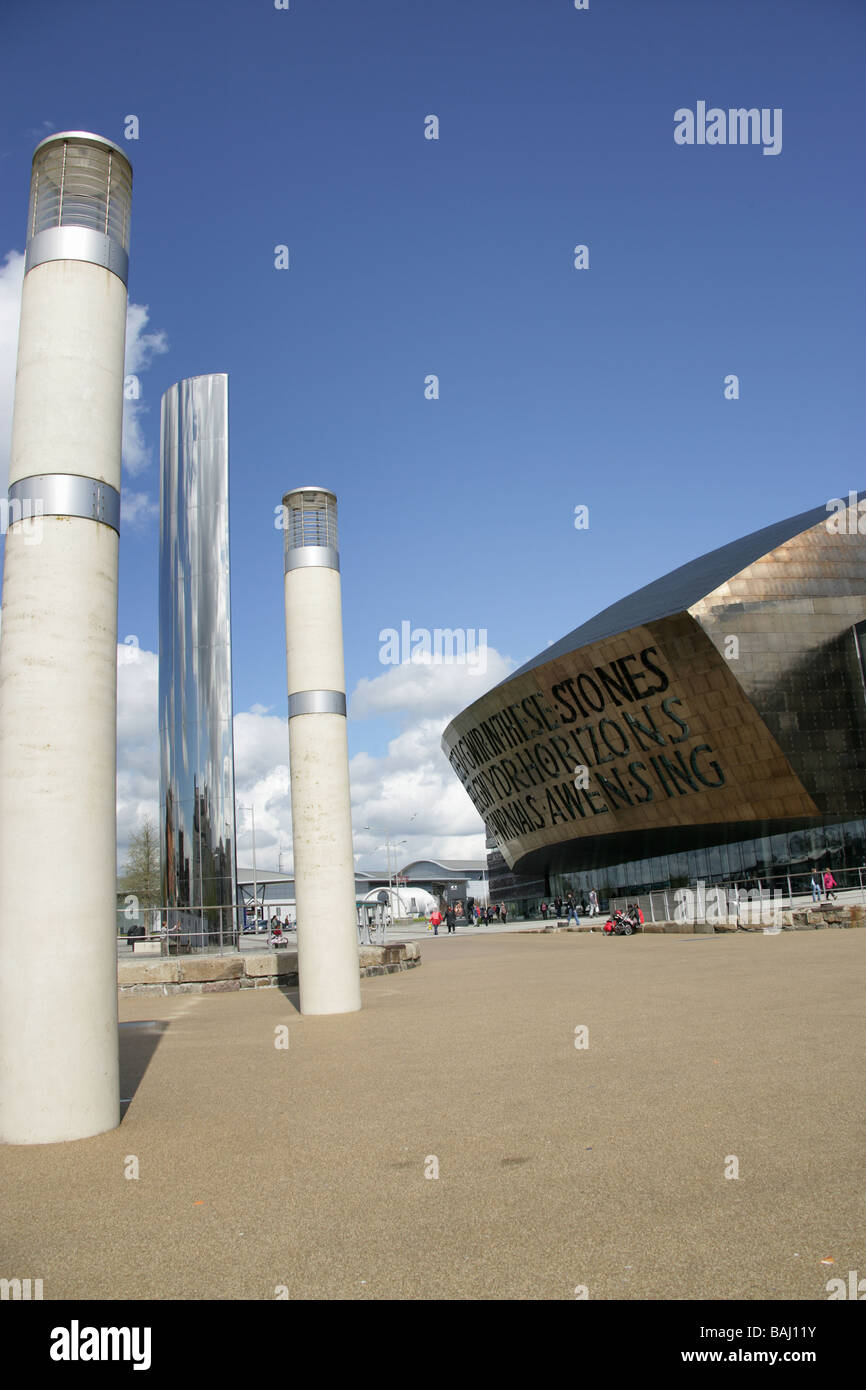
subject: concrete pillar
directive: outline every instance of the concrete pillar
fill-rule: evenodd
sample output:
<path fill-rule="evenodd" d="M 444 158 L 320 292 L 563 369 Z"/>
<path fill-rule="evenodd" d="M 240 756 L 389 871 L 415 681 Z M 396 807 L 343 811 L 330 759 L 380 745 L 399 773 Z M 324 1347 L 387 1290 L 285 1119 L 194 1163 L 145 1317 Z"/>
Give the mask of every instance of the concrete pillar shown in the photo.
<path fill-rule="evenodd" d="M 119 502 L 131 169 L 122 149 L 94 134 L 69 132 L 43 140 L 34 153 L 15 392 L 0 642 L 0 1141 L 22 1144 L 75 1140 L 109 1130 L 119 1123 L 116 977 L 116 675 Z M 36 912 L 48 886 L 56 905 L 50 915 Z"/>
<path fill-rule="evenodd" d="M 298 488 L 284 496 L 286 629 L 292 816 L 301 1013 L 324 1014 L 355 1011 L 361 1007 L 352 828 L 351 823 L 336 496 L 321 488 Z"/>

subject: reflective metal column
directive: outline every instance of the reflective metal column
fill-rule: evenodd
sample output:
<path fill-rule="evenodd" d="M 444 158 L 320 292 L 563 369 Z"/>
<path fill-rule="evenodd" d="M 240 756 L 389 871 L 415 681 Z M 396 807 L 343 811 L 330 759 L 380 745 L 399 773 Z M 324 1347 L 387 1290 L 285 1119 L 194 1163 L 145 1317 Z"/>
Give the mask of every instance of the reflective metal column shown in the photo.
<path fill-rule="evenodd" d="M 181 944 L 211 944 L 232 938 L 237 929 L 232 907 L 236 900 L 234 777 L 232 713 L 228 490 L 228 377 L 214 373 L 177 382 L 163 395 L 161 429 L 159 688 L 159 717 L 161 760 L 161 856 L 163 899 L 170 909 L 171 924 L 180 927 Z"/>

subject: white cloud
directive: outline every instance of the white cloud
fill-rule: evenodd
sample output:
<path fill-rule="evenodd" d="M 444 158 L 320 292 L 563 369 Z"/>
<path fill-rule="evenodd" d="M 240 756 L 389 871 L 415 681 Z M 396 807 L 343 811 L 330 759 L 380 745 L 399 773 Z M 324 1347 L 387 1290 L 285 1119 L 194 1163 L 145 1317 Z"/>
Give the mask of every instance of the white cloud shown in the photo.
<path fill-rule="evenodd" d="M 12 249 L 0 265 L 0 487 L 5 495 L 7 485 L 17 353 L 21 290 L 24 273 L 24 254 Z M 139 376 L 147 371 L 155 356 L 169 351 L 166 335 L 163 331 L 145 332 L 149 317 L 147 305 L 129 304 L 127 311 L 125 374 Z M 156 457 L 156 444 L 149 449 L 145 441 L 144 420 L 150 409 L 141 396 L 138 400 L 124 400 L 122 446 L 123 462 L 130 476 L 142 473 Z M 139 502 L 137 521 L 141 525 L 145 517 Z"/>
<path fill-rule="evenodd" d="M 381 849 L 385 836 L 399 843 L 397 858 L 400 863 L 423 857 L 467 859 L 485 859 L 485 836 L 481 819 L 439 747 L 443 729 L 458 712 L 508 675 L 516 663 L 488 647 L 484 674 L 464 664 L 415 661 L 387 668 L 381 676 L 359 681 L 349 706 L 353 720 L 385 715 L 399 718 L 403 726 L 380 758 L 358 753 L 350 764 L 358 866 L 383 863 L 385 851 Z"/>
<path fill-rule="evenodd" d="M 164 331 L 148 333 L 144 331 L 149 319 L 148 306 L 128 304 L 124 376 L 139 376 L 148 369 L 154 356 L 168 352 L 168 341 Z M 148 414 L 149 408 L 143 398 L 124 400 L 122 447 L 123 462 L 130 476 L 137 476 L 149 466 L 152 452 L 154 460 L 156 447 L 151 451 L 144 441 L 144 416 Z"/>
<path fill-rule="evenodd" d="M 399 865 L 418 858 L 485 859 L 484 825 L 440 749 L 441 732 L 457 712 L 508 673 L 514 664 L 491 650 L 485 677 L 471 676 L 464 668 L 443 666 L 431 670 L 419 664 L 390 668 L 380 677 L 359 682 L 352 703 L 353 713 L 360 706 L 366 716 L 398 716 L 402 725 L 382 755 L 359 752 L 349 761 L 357 867 L 385 867 L 387 835 Z M 252 819 L 249 808 L 255 806 L 256 868 L 292 872 L 291 816 L 287 719 L 258 704 L 234 716 L 238 859 L 245 870 L 252 867 Z M 130 644 L 120 644 L 118 662 L 118 838 L 122 846 L 145 814 L 158 818 L 159 772 L 157 721 L 157 657 Z"/>
<path fill-rule="evenodd" d="M 27 128 L 24 132 L 26 139 L 33 142 L 39 142 L 49 134 L 55 132 L 57 128 L 54 122 L 48 120 L 44 120 L 37 126 Z"/>
<path fill-rule="evenodd" d="M 130 527 L 137 530 L 143 530 L 149 522 L 158 518 L 159 514 L 159 503 L 148 494 L 144 492 L 133 492 L 126 486 L 121 493 L 121 519 L 124 527 Z"/>
<path fill-rule="evenodd" d="M 485 859 L 484 825 L 440 749 L 441 734 L 452 717 L 513 670 L 514 662 L 489 649 L 486 674 L 472 674 L 465 666 L 414 662 L 388 668 L 381 676 L 360 681 L 349 704 L 354 722 L 383 715 L 403 725 L 380 756 L 361 751 L 349 761 L 356 864 L 360 867 L 385 867 L 387 836 L 399 864 L 423 857 L 467 859 Z M 257 868 L 277 869 L 280 846 L 291 846 L 291 807 L 289 785 L 287 721 L 256 704 L 249 711 L 235 715 L 235 761 L 238 804 L 255 806 Z M 248 809 L 238 812 L 239 862 L 246 868 L 251 868 L 252 850 L 251 817 Z M 291 850 L 283 850 L 282 871 L 292 870 Z"/>
<path fill-rule="evenodd" d="M 234 742 L 237 815 L 236 826 L 238 861 L 243 868 L 252 867 L 252 816 L 249 808 L 255 807 L 255 843 L 257 868 L 278 869 L 280 849 L 291 845 L 291 812 L 289 786 L 287 718 L 269 714 L 264 706 L 254 705 L 250 711 L 236 714 L 234 718 Z M 291 852 L 282 854 L 283 871 L 291 871 Z"/>
<path fill-rule="evenodd" d="M 506 677 L 516 665 L 511 659 L 501 656 L 494 648 L 486 647 L 486 671 L 466 663 L 434 661 L 429 657 L 386 667 L 381 675 L 371 679 L 364 678 L 359 681 L 352 696 L 350 713 L 353 718 L 364 719 L 379 715 L 428 716 L 447 715 L 449 719 Z"/>
<path fill-rule="evenodd" d="M 159 826 L 158 666 L 157 654 L 140 648 L 135 640 L 118 644 L 118 688 L 117 731 L 118 743 L 117 800 L 118 864 L 122 866 L 127 854 L 130 837 L 145 819 L 151 819 Z"/>

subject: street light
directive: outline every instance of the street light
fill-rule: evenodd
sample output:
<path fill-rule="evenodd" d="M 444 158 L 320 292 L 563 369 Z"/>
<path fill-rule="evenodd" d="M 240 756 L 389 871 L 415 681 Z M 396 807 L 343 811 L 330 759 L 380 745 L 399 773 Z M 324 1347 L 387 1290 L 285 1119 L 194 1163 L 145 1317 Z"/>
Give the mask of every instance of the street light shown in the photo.
<path fill-rule="evenodd" d="M 252 850 L 254 890 L 253 902 L 254 904 L 254 923 L 255 923 L 257 908 L 257 878 L 256 855 L 255 824 L 255 820 L 254 805 L 246 806 L 236 802 L 238 810 L 251 811 L 252 833 Z"/>
<path fill-rule="evenodd" d="M 377 846 L 377 849 L 386 848 L 386 865 L 388 876 L 388 894 L 392 917 L 392 925 L 394 920 L 394 894 L 395 890 L 393 881 L 397 876 L 397 868 L 396 849 L 398 845 L 408 843 L 407 838 L 393 843 L 394 853 L 394 867 L 392 875 L 391 858 L 391 851 L 392 843 L 389 836 L 386 832 L 386 840 L 383 845 Z M 382 929 L 384 945 L 386 937 L 386 927 L 383 919 Z M 371 825 L 363 825 L 362 830 L 372 830 Z M 414 819 L 417 812 L 410 819 Z"/>

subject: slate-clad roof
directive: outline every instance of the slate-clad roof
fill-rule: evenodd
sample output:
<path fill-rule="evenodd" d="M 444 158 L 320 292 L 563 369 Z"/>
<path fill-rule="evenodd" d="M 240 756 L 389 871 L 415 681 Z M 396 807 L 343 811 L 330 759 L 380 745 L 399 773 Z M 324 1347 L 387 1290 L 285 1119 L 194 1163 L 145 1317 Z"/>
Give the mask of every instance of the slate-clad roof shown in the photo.
<path fill-rule="evenodd" d="M 707 553 L 685 564 L 618 601 L 550 646 L 504 679 L 503 684 L 558 657 L 646 623 L 684 611 L 744 569 L 795 536 L 826 520 L 830 514 L 825 504 L 770 525 Z"/>

